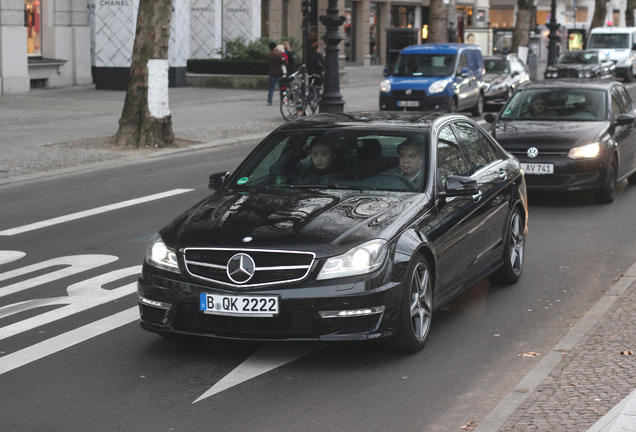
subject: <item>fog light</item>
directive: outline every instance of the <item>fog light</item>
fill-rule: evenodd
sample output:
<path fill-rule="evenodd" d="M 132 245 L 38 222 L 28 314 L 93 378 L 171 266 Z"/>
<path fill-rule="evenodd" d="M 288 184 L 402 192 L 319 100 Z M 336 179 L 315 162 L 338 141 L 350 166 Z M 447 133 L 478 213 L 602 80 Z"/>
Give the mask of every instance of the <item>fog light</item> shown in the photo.
<path fill-rule="evenodd" d="M 142 297 L 143 296 L 138 296 L 138 298 L 139 302 L 146 305 L 163 309 L 169 309 L 171 308 L 171 304 L 152 300 Z"/>
<path fill-rule="evenodd" d="M 352 317 L 356 317 L 376 314 L 383 313 L 385 309 L 384 305 L 372 307 L 359 309 L 334 311 L 320 311 L 319 313 L 322 318 L 331 318 Z"/>

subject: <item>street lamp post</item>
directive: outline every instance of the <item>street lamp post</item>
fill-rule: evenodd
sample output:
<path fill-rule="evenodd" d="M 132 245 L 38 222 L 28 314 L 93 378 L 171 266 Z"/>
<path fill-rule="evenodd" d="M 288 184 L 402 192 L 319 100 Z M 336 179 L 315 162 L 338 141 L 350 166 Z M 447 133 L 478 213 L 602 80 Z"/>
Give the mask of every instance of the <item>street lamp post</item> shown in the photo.
<path fill-rule="evenodd" d="M 551 15 L 549 23 L 547 25 L 550 31 L 548 37 L 549 41 L 548 48 L 548 58 L 547 64 L 552 65 L 556 62 L 557 54 L 557 44 L 560 40 L 560 37 L 557 31 L 560 27 L 556 19 L 556 0 L 551 0 Z"/>
<path fill-rule="evenodd" d="M 322 38 L 326 44 L 324 87 L 323 93 L 319 107 L 319 112 L 323 113 L 340 112 L 344 112 L 344 101 L 340 92 L 339 85 L 339 64 L 338 55 L 339 51 L 338 44 L 343 40 L 338 30 L 345 20 L 345 16 L 338 15 L 337 0 L 329 0 L 327 14 L 320 16 L 320 20 L 325 26 L 327 30 L 325 34 Z"/>

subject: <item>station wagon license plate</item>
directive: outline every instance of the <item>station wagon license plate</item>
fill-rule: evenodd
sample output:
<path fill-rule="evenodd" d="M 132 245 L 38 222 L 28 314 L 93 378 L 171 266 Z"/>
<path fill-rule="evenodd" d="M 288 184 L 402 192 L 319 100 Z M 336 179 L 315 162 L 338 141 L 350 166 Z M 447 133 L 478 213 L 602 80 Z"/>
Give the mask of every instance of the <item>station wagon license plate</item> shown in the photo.
<path fill-rule="evenodd" d="M 199 309 L 204 313 L 218 315 L 243 316 L 272 317 L 278 315 L 279 311 L 279 298 L 276 296 L 264 296 L 252 295 L 248 296 L 242 295 L 221 295 L 205 293 L 200 293 L 200 302 Z"/>
<path fill-rule="evenodd" d="M 554 164 L 526 163 L 522 163 L 522 168 L 526 174 L 533 175 L 548 175 L 554 173 Z"/>
<path fill-rule="evenodd" d="M 397 106 L 400 107 L 418 107 L 420 106 L 420 102 L 418 101 L 397 101 Z"/>

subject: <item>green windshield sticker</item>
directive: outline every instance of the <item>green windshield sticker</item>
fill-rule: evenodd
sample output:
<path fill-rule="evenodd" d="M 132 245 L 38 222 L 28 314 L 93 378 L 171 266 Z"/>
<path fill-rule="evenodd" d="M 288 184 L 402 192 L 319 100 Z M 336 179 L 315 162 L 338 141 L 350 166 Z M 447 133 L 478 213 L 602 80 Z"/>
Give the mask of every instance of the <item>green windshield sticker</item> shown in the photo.
<path fill-rule="evenodd" d="M 242 185 L 248 182 L 249 178 L 247 177 L 243 177 L 239 179 L 238 178 L 237 183 L 238 185 Z"/>

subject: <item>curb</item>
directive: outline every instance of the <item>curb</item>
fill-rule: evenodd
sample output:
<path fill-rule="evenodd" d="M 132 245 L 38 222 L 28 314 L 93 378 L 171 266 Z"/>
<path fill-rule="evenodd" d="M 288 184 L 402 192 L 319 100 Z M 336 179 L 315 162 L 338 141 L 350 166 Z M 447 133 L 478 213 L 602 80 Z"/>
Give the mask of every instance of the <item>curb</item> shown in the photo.
<path fill-rule="evenodd" d="M 636 281 L 636 263 L 634 263 L 618 280 L 608 291 L 574 326 L 552 349 L 479 424 L 475 429 L 475 432 L 494 432 L 499 430 L 514 412 L 537 388 L 549 375 L 552 371 L 562 360 L 564 351 L 570 351 L 605 314 L 622 294 Z M 636 423 L 634 423 L 636 412 L 636 391 L 635 391 L 596 423 L 603 427 L 609 425 L 613 429 L 593 429 L 596 425 L 587 432 L 636 432 Z M 621 428 L 619 421 L 630 420 L 630 429 Z M 613 428 L 612 423 L 618 428 Z"/>

